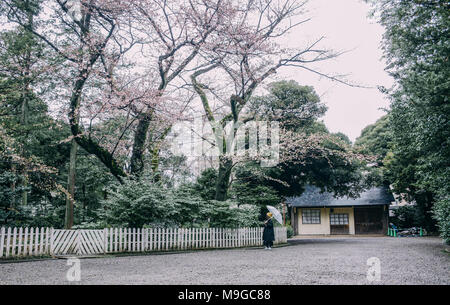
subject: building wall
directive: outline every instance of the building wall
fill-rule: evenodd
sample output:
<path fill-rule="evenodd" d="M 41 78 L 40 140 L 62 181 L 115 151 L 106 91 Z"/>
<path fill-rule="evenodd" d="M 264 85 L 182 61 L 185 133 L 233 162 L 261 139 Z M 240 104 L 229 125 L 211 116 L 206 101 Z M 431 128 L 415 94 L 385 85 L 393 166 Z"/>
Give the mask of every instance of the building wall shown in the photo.
<path fill-rule="evenodd" d="M 325 208 L 319 208 L 320 212 L 321 222 L 320 224 L 303 224 L 302 221 L 302 212 L 303 208 L 297 208 L 297 214 L 298 234 L 301 235 L 312 235 L 316 234 L 321 235 L 329 235 L 330 233 L 329 209 Z"/>
<path fill-rule="evenodd" d="M 303 208 L 296 208 L 295 215 L 296 219 L 297 220 L 293 222 L 298 226 L 294 230 L 297 235 L 330 235 L 330 218 L 331 208 L 319 208 L 320 212 L 321 222 L 320 224 L 302 224 L 302 212 Z M 344 213 L 349 214 L 349 234 L 355 235 L 355 227 L 354 214 L 353 207 L 347 207 L 343 208 L 333 208 L 333 213 Z"/>
<path fill-rule="evenodd" d="M 355 233 L 355 223 L 354 212 L 354 208 L 352 207 L 347 207 L 343 208 L 333 208 L 333 213 L 338 213 L 349 214 L 349 234 L 354 235 Z"/>

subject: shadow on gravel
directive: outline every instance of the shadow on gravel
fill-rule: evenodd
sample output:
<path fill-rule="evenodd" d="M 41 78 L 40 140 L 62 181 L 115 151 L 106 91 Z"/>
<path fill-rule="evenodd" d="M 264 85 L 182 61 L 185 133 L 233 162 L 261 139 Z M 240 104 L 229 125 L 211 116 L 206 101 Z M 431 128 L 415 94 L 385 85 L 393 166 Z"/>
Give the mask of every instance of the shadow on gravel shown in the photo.
<path fill-rule="evenodd" d="M 309 244 L 328 244 L 343 243 L 347 244 L 354 243 L 358 243 L 358 240 L 352 239 L 291 239 L 293 240 L 288 240 L 288 244 L 290 245 Z"/>

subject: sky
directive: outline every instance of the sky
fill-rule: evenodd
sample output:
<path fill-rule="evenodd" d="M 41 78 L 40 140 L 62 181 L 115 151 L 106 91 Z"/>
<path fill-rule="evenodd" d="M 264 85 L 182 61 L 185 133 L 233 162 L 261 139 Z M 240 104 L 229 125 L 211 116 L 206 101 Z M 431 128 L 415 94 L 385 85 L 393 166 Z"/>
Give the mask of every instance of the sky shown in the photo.
<path fill-rule="evenodd" d="M 328 111 L 322 119 L 331 132 L 344 132 L 353 142 L 360 134 L 362 129 L 384 115 L 383 108 L 388 108 L 389 102 L 376 86 L 384 86 L 389 87 L 393 84 L 393 80 L 384 70 L 385 64 L 382 58 L 382 52 L 380 44 L 384 30 L 382 26 L 368 16 L 371 6 L 359 0 L 310 0 L 307 6 L 308 11 L 306 15 L 311 17 L 310 21 L 301 25 L 292 31 L 286 42 L 289 47 L 324 36 L 322 46 L 338 51 L 349 51 L 332 60 L 324 62 L 316 67 L 322 72 L 344 74 L 349 81 L 371 88 L 357 88 L 344 85 L 296 68 L 286 68 L 278 73 L 278 78 L 296 80 L 299 84 L 313 86 L 323 102 L 328 106 Z"/>

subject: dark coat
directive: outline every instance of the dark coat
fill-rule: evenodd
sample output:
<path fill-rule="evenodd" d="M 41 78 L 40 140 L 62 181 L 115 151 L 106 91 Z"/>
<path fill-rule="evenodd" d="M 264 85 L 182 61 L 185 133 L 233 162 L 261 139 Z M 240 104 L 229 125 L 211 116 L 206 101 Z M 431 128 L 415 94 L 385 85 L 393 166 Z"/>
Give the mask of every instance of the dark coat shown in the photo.
<path fill-rule="evenodd" d="M 265 225 L 263 232 L 263 241 L 273 241 L 275 240 L 274 236 L 274 232 L 272 219 L 269 219 Z"/>

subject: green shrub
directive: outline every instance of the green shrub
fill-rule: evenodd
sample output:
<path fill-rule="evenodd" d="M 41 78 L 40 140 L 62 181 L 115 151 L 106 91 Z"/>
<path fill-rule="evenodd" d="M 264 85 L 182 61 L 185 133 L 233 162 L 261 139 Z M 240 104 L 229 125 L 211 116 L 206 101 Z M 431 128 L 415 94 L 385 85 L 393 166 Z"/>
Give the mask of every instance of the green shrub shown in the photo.
<path fill-rule="evenodd" d="M 416 206 L 402 206 L 395 210 L 394 213 L 394 217 L 392 217 L 390 221 L 395 225 L 400 228 L 408 228 L 412 227 L 421 226 L 422 220 L 423 217 L 418 213 L 418 210 Z"/>
<path fill-rule="evenodd" d="M 115 190 L 110 193 L 107 199 L 103 201 L 103 218 L 107 224 L 114 226 L 133 227 L 142 227 L 151 223 L 162 221 L 162 226 L 168 226 L 180 211 L 178 205 L 170 199 L 171 197 L 169 192 L 161 186 L 143 181 L 130 180 L 119 186 Z"/>
<path fill-rule="evenodd" d="M 437 221 L 437 226 L 439 227 L 440 235 L 443 239 L 446 244 L 450 245 L 450 198 L 448 197 L 447 197 L 437 201 L 434 207 L 433 206 L 434 217 Z"/>
<path fill-rule="evenodd" d="M 294 236 L 294 231 L 292 227 L 293 226 L 288 226 L 286 227 L 287 231 L 287 238 L 290 238 Z"/>
<path fill-rule="evenodd" d="M 160 184 L 150 183 L 143 180 L 130 180 L 121 185 L 117 186 L 115 190 L 111 191 L 107 199 L 103 201 L 103 209 L 100 213 L 105 225 L 110 226 L 135 227 L 217 227 L 230 228 L 259 226 L 258 217 L 259 208 L 251 205 L 243 205 L 239 207 L 235 201 L 225 201 L 205 200 L 188 186 L 180 187 L 176 189 L 169 189 Z"/>

